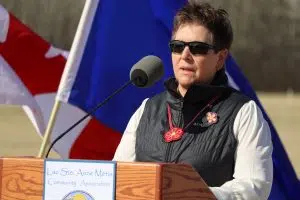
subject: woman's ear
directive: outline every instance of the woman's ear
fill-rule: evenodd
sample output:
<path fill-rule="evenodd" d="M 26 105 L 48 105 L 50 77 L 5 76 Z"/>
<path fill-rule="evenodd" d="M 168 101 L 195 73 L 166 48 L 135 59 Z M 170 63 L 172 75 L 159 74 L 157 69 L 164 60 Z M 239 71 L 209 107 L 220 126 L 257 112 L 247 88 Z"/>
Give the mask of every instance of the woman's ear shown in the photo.
<path fill-rule="evenodd" d="M 228 49 L 222 49 L 224 50 L 220 50 L 218 53 L 218 60 L 216 68 L 218 72 L 221 68 L 222 70 L 222 68 L 224 65 L 229 52 Z"/>

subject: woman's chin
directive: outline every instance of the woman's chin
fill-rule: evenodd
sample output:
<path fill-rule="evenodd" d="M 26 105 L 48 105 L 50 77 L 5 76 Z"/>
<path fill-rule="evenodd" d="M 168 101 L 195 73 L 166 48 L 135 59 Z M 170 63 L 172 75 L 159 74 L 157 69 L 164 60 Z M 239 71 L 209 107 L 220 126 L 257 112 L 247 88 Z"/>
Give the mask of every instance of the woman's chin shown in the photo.
<path fill-rule="evenodd" d="M 179 81 L 179 85 L 183 88 L 189 89 L 188 88 L 195 82 L 193 82 L 189 80 L 190 81 Z"/>

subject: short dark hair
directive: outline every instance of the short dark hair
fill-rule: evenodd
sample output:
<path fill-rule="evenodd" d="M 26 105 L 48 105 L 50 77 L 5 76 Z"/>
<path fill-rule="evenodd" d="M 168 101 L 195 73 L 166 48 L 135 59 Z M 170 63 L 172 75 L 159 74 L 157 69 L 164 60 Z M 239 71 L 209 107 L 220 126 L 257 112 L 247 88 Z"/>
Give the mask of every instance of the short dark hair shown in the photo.
<path fill-rule="evenodd" d="M 213 44 L 216 48 L 217 51 L 224 49 L 230 49 L 233 39 L 233 32 L 230 20 L 228 18 L 228 13 L 223 9 L 217 9 L 213 8 L 210 4 L 201 2 L 196 0 L 189 0 L 177 13 L 174 18 L 173 36 L 178 30 L 181 25 L 187 24 L 191 24 L 195 23 L 203 26 L 207 28 L 213 35 Z"/>

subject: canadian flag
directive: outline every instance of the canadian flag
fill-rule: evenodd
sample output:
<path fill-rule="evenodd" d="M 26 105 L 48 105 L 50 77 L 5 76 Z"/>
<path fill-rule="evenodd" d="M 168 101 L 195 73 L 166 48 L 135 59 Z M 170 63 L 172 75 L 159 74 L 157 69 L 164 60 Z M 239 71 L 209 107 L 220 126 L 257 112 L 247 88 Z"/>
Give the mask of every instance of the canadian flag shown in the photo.
<path fill-rule="evenodd" d="M 42 135 L 45 131 L 54 102 L 56 94 L 64 68 L 68 54 L 68 52 L 56 48 L 52 46 L 46 41 L 31 30 L 0 5 L 0 88 L 0 103 L 4 104 L 21 105 L 31 121 L 37 132 Z M 96 119 L 90 117 L 80 124 L 53 147 L 59 154 L 63 158 L 98 159 L 108 160 L 112 158 L 115 150 L 120 140 L 121 135 L 100 124 Z M 87 113 L 76 107 L 66 103 L 62 103 L 50 140 L 54 140 L 59 134 L 63 132 Z"/>

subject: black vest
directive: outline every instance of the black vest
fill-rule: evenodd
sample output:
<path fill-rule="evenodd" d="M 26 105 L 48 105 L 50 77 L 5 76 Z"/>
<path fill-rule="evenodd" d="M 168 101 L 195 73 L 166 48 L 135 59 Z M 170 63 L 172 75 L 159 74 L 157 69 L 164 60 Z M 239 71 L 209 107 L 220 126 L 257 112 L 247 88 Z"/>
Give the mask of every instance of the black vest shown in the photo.
<path fill-rule="evenodd" d="M 177 84 L 175 79 L 171 79 L 166 82 L 167 91 L 150 98 L 146 103 L 145 108 L 136 132 L 136 161 L 147 162 L 165 162 L 186 163 L 192 165 L 195 169 L 209 186 L 220 186 L 225 182 L 233 179 L 234 165 L 234 156 L 237 144 L 233 131 L 233 124 L 237 114 L 240 109 L 250 99 L 229 87 L 219 86 L 215 86 L 195 85 L 191 87 L 183 98 L 176 92 Z M 172 122 L 174 126 L 184 128 L 189 122 L 191 125 L 184 129 L 184 134 L 181 140 L 175 141 L 169 143 L 165 142 L 163 136 L 165 132 L 169 130 L 169 124 L 167 114 L 167 103 L 171 107 Z M 207 107 L 192 123 L 190 123 L 197 113 L 207 105 L 214 97 L 217 97 L 211 108 Z M 217 113 L 217 123 L 210 123 L 206 115 L 208 112 Z"/>

